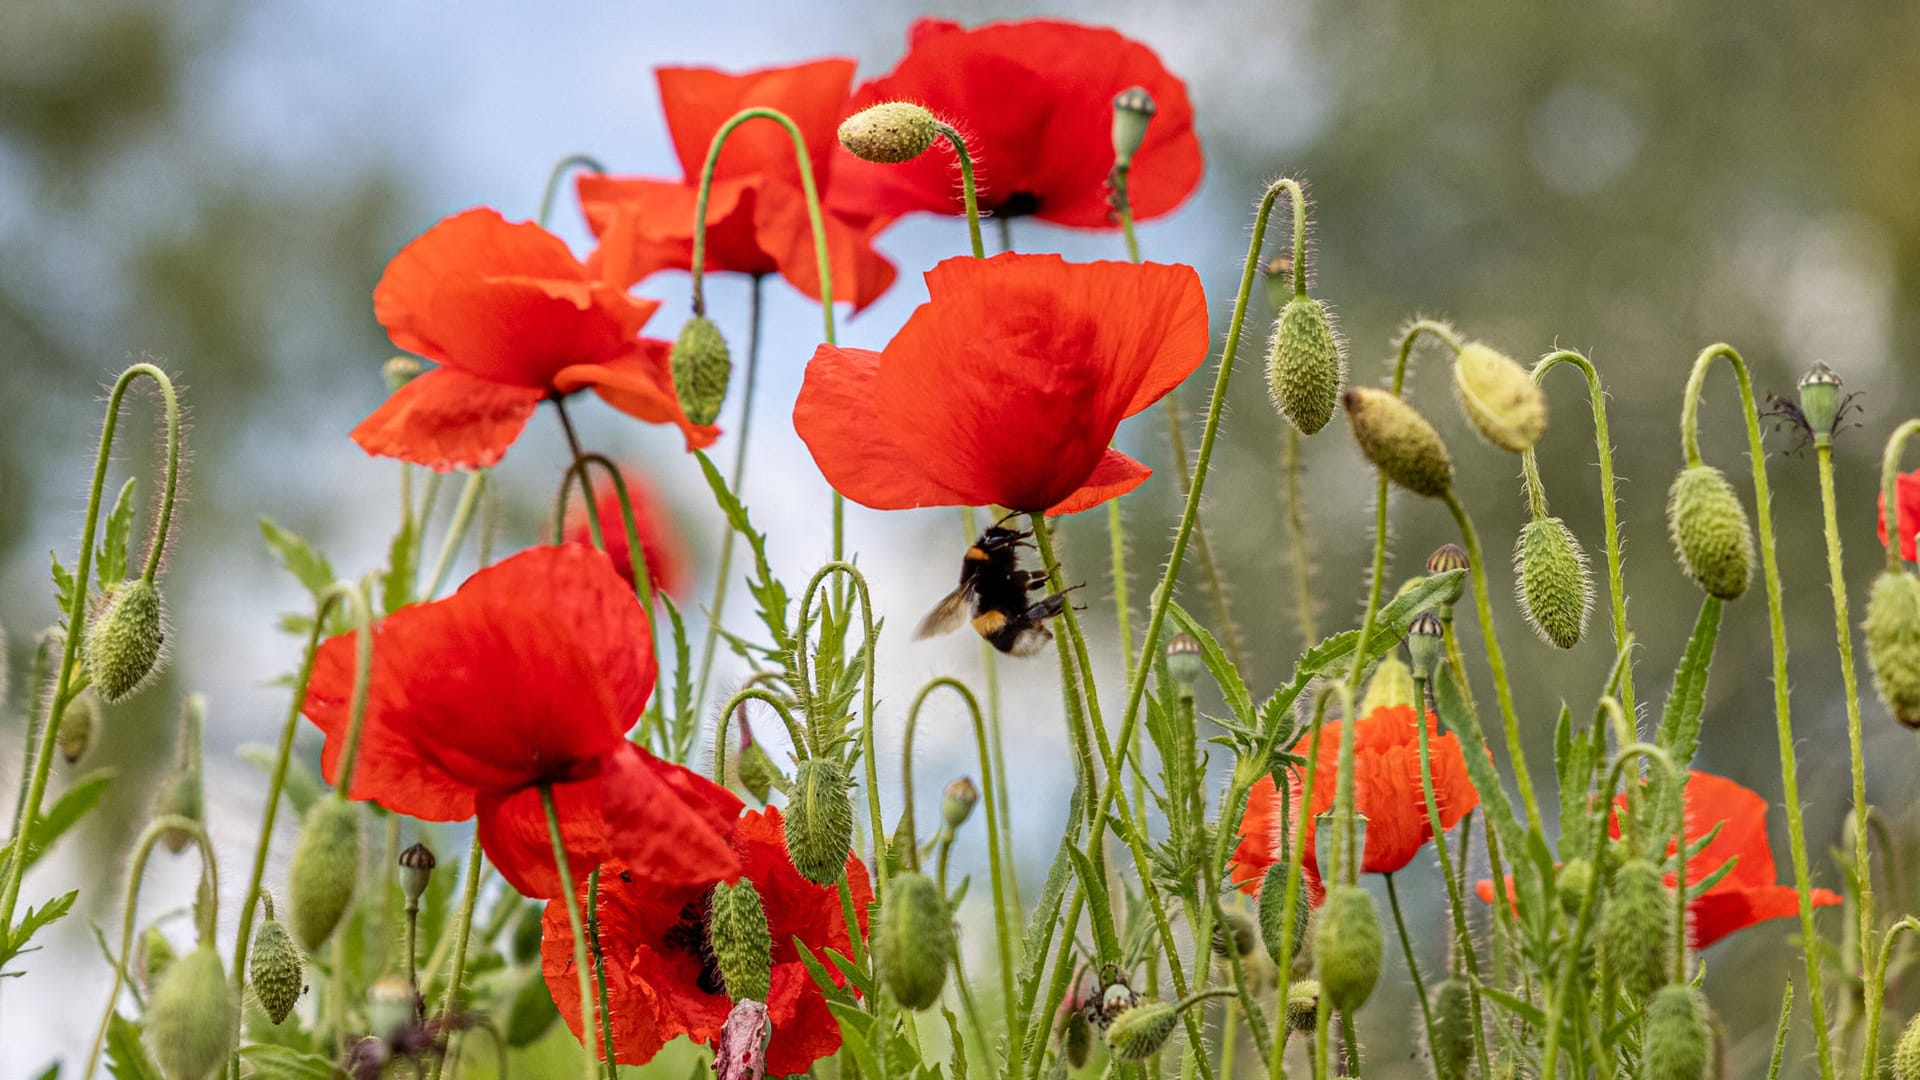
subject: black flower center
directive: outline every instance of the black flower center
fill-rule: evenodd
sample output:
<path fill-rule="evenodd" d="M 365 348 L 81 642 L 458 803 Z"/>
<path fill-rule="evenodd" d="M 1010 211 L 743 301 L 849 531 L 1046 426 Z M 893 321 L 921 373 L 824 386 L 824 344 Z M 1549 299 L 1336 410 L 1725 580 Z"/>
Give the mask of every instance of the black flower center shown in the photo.
<path fill-rule="evenodd" d="M 695 984 L 704 993 L 719 995 L 725 992 L 717 960 L 712 949 L 704 904 L 688 903 L 681 909 L 678 921 L 664 934 L 663 943 L 668 949 L 682 952 L 698 960 L 701 965 Z"/>
<path fill-rule="evenodd" d="M 1033 193 L 1024 191 L 1015 191 L 1002 200 L 995 212 L 996 216 L 1007 217 L 1027 216 L 1037 213 L 1041 207 L 1039 196 Z"/>

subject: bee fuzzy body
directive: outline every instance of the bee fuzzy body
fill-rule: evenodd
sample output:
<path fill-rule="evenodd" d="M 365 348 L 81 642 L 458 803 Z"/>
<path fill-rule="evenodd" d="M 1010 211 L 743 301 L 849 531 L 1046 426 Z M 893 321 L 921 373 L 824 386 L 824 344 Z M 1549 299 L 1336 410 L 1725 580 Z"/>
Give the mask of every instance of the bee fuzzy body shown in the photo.
<path fill-rule="evenodd" d="M 1053 633 L 1045 624 L 1063 611 L 1067 602 L 1065 591 L 1033 600 L 1032 594 L 1046 587 L 1048 575 L 1044 570 L 1023 570 L 1019 565 L 1019 550 L 1032 534 L 996 526 L 987 529 L 963 556 L 959 585 L 921 622 L 916 636 L 923 638 L 952 631 L 964 621 L 999 651 L 1016 656 L 1031 656 L 1053 640 Z"/>

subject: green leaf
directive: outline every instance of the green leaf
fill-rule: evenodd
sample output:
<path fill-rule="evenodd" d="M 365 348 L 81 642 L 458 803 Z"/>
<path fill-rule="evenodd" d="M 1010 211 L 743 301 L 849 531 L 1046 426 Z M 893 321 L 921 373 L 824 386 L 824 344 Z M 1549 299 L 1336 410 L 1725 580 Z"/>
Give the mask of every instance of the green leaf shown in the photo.
<path fill-rule="evenodd" d="M 1199 642 L 1203 660 L 1214 677 L 1234 715 L 1244 724 L 1252 724 L 1254 720 L 1254 709 L 1250 694 L 1240 674 L 1227 657 L 1215 637 L 1200 624 L 1176 602 L 1170 601 L 1166 610 L 1179 629 Z"/>
<path fill-rule="evenodd" d="M 60 624 L 63 628 L 72 604 L 75 581 L 71 572 L 63 565 L 57 552 L 50 550 L 51 576 L 55 591 L 56 606 L 60 613 Z"/>
<path fill-rule="evenodd" d="M 131 534 L 135 480 L 130 477 L 122 487 L 105 521 L 102 535 L 97 548 L 95 580 L 104 586 L 120 582 L 126 578 L 131 560 Z"/>
<path fill-rule="evenodd" d="M 333 1059 L 314 1053 L 303 1052 L 289 1047 L 274 1045 L 250 1045 L 240 1049 L 240 1054 L 254 1069 L 254 1076 L 274 1080 L 331 1080 L 338 1075 Z"/>
<path fill-rule="evenodd" d="M 296 756 L 289 759 L 282 791 L 296 816 L 303 817 L 308 809 L 326 790 L 308 765 Z M 236 751 L 241 759 L 261 770 L 264 774 L 271 776 L 277 761 L 277 749 L 260 744 L 245 744 Z"/>
<path fill-rule="evenodd" d="M 53 1065 L 48 1067 L 45 1071 L 41 1073 L 37 1080 L 58 1080 L 60 1070 L 60 1066 L 57 1062 Z"/>
<path fill-rule="evenodd" d="M 96 807 L 104 796 L 115 775 L 113 769 L 101 769 L 90 773 L 75 782 L 47 810 L 37 817 L 27 858 L 29 868 L 85 815 Z"/>
<path fill-rule="evenodd" d="M 23 952 L 27 944 L 38 931 L 64 917 L 71 909 L 77 899 L 78 890 L 72 890 L 35 909 L 30 907 L 19 924 L 10 932 L 6 955 L 0 958 L 0 963 Z"/>
<path fill-rule="evenodd" d="M 419 550 L 419 531 L 415 519 L 409 515 L 403 522 L 390 543 L 387 568 L 384 575 L 381 602 L 384 613 L 390 613 L 412 601 Z"/>
<path fill-rule="evenodd" d="M 766 536 L 753 530 L 745 508 L 728 488 L 719 470 L 704 452 L 696 450 L 695 455 L 716 501 L 731 526 L 747 542 L 754 557 L 755 571 L 748 588 L 759 604 L 759 616 L 772 635 L 776 649 L 783 652 L 791 648 L 787 617 L 789 598 L 784 585 L 773 575 L 766 554 Z"/>
<path fill-rule="evenodd" d="M 1707 597 L 1703 602 L 1696 624 L 1674 678 L 1663 712 L 1663 717 L 1655 743 L 1667 751 L 1679 775 L 1676 783 L 1669 783 L 1656 768 L 1653 783 L 1657 794 L 1652 824 L 1658 832 L 1668 832 L 1681 811 L 1684 779 L 1698 746 L 1709 668 L 1717 641 L 1723 605 L 1719 598 Z"/>
<path fill-rule="evenodd" d="M 1088 901 L 1086 906 L 1091 915 L 1097 954 L 1102 964 L 1119 963 L 1121 955 L 1119 939 L 1113 923 L 1110 905 L 1103 877 L 1093 865 L 1089 857 L 1076 846 L 1069 845 L 1066 849 Z"/>
<path fill-rule="evenodd" d="M 844 1048 L 863 1071 L 864 1076 L 881 1077 L 888 1075 L 882 1070 L 866 1035 L 870 1031 L 872 1018 L 853 1004 L 829 1000 L 829 1008 L 840 1024 Z"/>
<path fill-rule="evenodd" d="M 1531 850 L 1527 829 L 1523 829 L 1511 805 L 1489 752 L 1479 721 L 1454 682 L 1450 667 L 1442 664 L 1433 680 L 1434 698 L 1438 718 L 1459 740 L 1470 779 L 1479 795 L 1483 811 L 1494 826 L 1502 846 L 1516 862 L 1514 876 L 1520 911 L 1545 913 L 1542 882 L 1536 874 L 1521 872 L 1517 863 L 1520 855 Z"/>
<path fill-rule="evenodd" d="M 337 577 L 330 563 L 303 539 L 263 516 L 259 521 L 259 528 L 266 543 L 283 565 L 316 597 L 330 587 Z"/>
<path fill-rule="evenodd" d="M 1528 1026 L 1538 1028 L 1545 1026 L 1545 1014 L 1540 1008 L 1507 991 L 1481 983 L 1479 989 L 1482 996 L 1507 1010 Z"/>
<path fill-rule="evenodd" d="M 676 605 L 663 591 L 655 594 L 668 614 L 674 646 L 674 674 L 675 688 L 673 700 L 672 747 L 675 752 L 675 760 L 687 760 L 697 728 L 696 715 L 692 700 L 694 686 L 691 676 L 690 648 L 682 617 Z"/>
<path fill-rule="evenodd" d="M 149 1056 L 141 1040 L 140 1032 L 133 1022 L 116 1012 L 109 1022 L 106 1044 L 107 1072 L 116 1080 L 165 1080 L 161 1071 Z"/>

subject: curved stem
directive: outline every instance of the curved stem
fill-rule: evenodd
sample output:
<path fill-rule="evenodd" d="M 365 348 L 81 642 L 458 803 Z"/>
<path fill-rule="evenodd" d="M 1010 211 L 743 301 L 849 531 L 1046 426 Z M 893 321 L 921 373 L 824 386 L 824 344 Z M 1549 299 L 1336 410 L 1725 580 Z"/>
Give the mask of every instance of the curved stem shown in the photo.
<path fill-rule="evenodd" d="M 1880 485 L 1884 509 L 1886 566 L 1889 571 L 1900 572 L 1905 566 L 1901 553 L 1900 530 L 1905 523 L 1900 515 L 1897 487 L 1900 460 L 1907 442 L 1920 431 L 1920 419 L 1909 419 L 1896 428 L 1888 440 L 1883 451 Z"/>
<path fill-rule="evenodd" d="M 716 724 L 713 776 L 715 783 L 725 784 L 729 724 L 737 709 L 748 700 L 758 700 L 770 705 L 781 719 L 794 746 L 795 753 L 803 760 L 815 753 L 807 729 L 796 720 L 784 699 L 770 691 L 751 685 L 742 688 L 729 697 L 720 710 Z"/>
<path fill-rule="evenodd" d="M 578 983 L 583 1069 L 583 1080 L 597 1080 L 600 1075 L 592 1033 L 594 1029 L 594 991 L 590 977 L 590 961 L 579 903 L 572 879 L 565 844 L 562 837 L 557 810 L 550 785 L 542 785 L 539 790 L 548 828 L 549 837 L 572 932 L 574 945 L 574 965 Z"/>
<path fill-rule="evenodd" d="M 742 489 L 747 458 L 747 447 L 757 380 L 757 372 L 762 332 L 762 299 L 764 275 L 755 274 L 751 279 L 749 332 L 742 404 L 735 444 L 735 453 L 728 488 L 738 497 Z M 694 700 L 696 706 L 705 702 L 713 663 L 716 656 L 722 613 L 730 584 L 732 560 L 737 536 L 731 526 L 723 526 L 713 592 L 708 611 L 709 620 L 704 639 Z"/>
<path fill-rule="evenodd" d="M 871 829 L 876 851 L 877 892 L 884 892 L 888 875 L 886 853 L 881 849 L 886 837 L 884 820 L 880 806 L 874 736 L 875 679 L 877 635 L 868 585 L 863 573 L 851 563 L 836 560 L 821 567 L 812 577 L 803 593 L 794 640 L 794 665 L 809 714 L 821 696 L 819 689 L 812 686 L 807 672 L 808 640 L 814 601 L 827 577 L 839 575 L 850 580 L 858 597 L 862 618 L 864 662 L 862 666 L 862 726 L 861 745 Z M 816 753 L 824 749 L 816 731 L 815 746 Z M 808 715 L 809 725 L 816 719 Z"/>
<path fill-rule="evenodd" d="M 1909 915 L 1887 931 L 1883 937 L 1876 962 L 1867 985 L 1867 1040 L 1861 1075 L 1864 1080 L 1869 1080 L 1878 1075 L 1877 1050 L 1883 1005 L 1887 965 L 1897 938 L 1903 933 L 1920 930 L 1920 921 Z"/>
<path fill-rule="evenodd" d="M 963 199 L 973 256 L 977 258 L 985 258 L 985 252 L 981 230 L 973 163 L 971 154 L 964 138 L 958 131 L 949 125 L 942 122 L 937 124 L 937 131 L 952 147 L 959 161 Z"/>
<path fill-rule="evenodd" d="M 598 174 L 607 170 L 595 157 L 582 153 L 575 153 L 564 157 L 554 165 L 544 185 L 539 207 L 537 222 L 542 228 L 547 225 L 562 182 L 568 172 L 578 169 Z"/>

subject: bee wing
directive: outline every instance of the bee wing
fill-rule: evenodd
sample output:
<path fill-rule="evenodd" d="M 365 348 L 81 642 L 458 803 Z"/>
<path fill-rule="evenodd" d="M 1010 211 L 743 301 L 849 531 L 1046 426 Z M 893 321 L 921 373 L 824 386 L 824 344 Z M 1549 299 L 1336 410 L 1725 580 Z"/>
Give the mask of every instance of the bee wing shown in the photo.
<path fill-rule="evenodd" d="M 968 585 L 962 585 L 951 592 L 936 605 L 922 620 L 916 629 L 914 637 L 920 639 L 947 634 L 959 628 L 967 619 L 970 614 L 973 591 Z"/>
<path fill-rule="evenodd" d="M 1003 650 L 1010 655 L 1018 657 L 1028 657 L 1036 654 L 1046 647 L 1054 638 L 1052 631 L 1039 622 L 1033 622 L 1020 628 Z"/>

